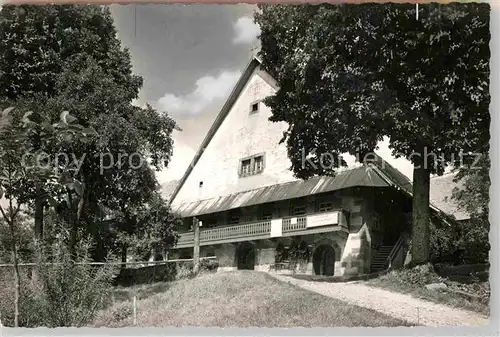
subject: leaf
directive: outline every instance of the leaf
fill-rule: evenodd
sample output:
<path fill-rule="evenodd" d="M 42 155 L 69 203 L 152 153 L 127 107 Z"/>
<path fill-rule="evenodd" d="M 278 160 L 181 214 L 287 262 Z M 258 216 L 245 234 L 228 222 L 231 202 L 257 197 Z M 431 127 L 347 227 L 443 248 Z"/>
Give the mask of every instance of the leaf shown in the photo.
<path fill-rule="evenodd" d="M 71 142 L 73 138 L 73 135 L 70 133 L 64 133 L 63 136 L 64 141 L 69 142 Z"/>
<path fill-rule="evenodd" d="M 77 118 L 69 114 L 66 117 L 67 123 L 70 124 L 75 123 L 77 120 Z"/>
<path fill-rule="evenodd" d="M 31 122 L 32 121 L 28 118 L 34 113 L 31 111 L 29 111 L 25 113 L 22 118 L 22 121 L 25 123 Z"/>
<path fill-rule="evenodd" d="M 10 107 L 5 109 L 4 109 L 2 113 L 2 117 L 7 117 L 14 108 L 15 107 Z"/>
<path fill-rule="evenodd" d="M 4 193 L 4 191 L 2 187 L 0 185 L 0 199 L 3 197 Z"/>
<path fill-rule="evenodd" d="M 42 128 L 48 133 L 51 134 L 55 132 L 55 130 L 54 126 L 49 123 L 48 121 L 44 121 L 42 124 Z"/>
<path fill-rule="evenodd" d="M 83 135 L 90 136 L 98 136 L 98 133 L 92 128 L 85 128 L 81 131 L 85 134 Z"/>
<path fill-rule="evenodd" d="M 68 124 L 67 119 L 68 114 L 69 116 L 69 112 L 67 111 L 63 111 L 60 115 L 60 119 L 62 123 L 67 124 Z"/>
<path fill-rule="evenodd" d="M 58 206 L 58 203 L 53 197 L 49 196 L 47 198 L 48 203 L 53 207 L 54 207 L 54 208 Z"/>
<path fill-rule="evenodd" d="M 83 192 L 83 185 L 78 181 L 74 181 L 73 185 L 74 189 L 78 196 L 82 196 Z"/>

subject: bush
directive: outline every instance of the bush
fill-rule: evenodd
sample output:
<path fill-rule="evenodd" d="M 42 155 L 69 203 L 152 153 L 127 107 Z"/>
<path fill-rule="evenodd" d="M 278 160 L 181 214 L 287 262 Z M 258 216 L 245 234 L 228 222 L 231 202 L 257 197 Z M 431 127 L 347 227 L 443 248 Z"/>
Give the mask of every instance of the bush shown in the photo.
<path fill-rule="evenodd" d="M 51 327 L 66 327 L 73 326 L 78 327 L 83 326 L 91 322 L 97 312 L 108 304 L 112 288 L 112 279 L 117 269 L 108 265 L 102 266 L 94 266 L 87 264 L 92 261 L 86 254 L 88 247 L 81 248 L 75 264 L 72 260 L 69 252 L 62 241 L 58 241 L 51 248 L 52 254 L 48 255 L 40 252 L 42 268 L 38 268 L 40 284 L 40 290 L 31 282 L 29 291 L 24 298 L 22 305 L 23 315 L 31 319 L 25 321 L 25 326 L 30 327 L 42 326 Z"/>
<path fill-rule="evenodd" d="M 218 261 L 204 259 L 200 261 L 200 271 L 205 272 L 214 272 L 218 270 L 219 265 Z"/>
<path fill-rule="evenodd" d="M 466 221 L 458 222 L 450 219 L 451 226 L 443 223 L 442 221 L 432 221 L 430 225 L 430 261 L 433 263 L 446 263 L 455 265 L 466 264 L 479 264 L 488 262 L 490 246 L 489 241 L 489 224 L 488 220 L 471 219 Z"/>
<path fill-rule="evenodd" d="M 111 313 L 114 321 L 120 321 L 128 318 L 132 316 L 133 312 L 133 308 L 128 301 L 127 302 L 123 302 L 113 307 Z"/>
<path fill-rule="evenodd" d="M 187 262 L 182 262 L 178 264 L 177 270 L 176 279 L 181 279 L 194 277 L 193 270 L 193 261 Z M 219 265 L 217 261 L 205 259 L 201 259 L 200 262 L 199 273 L 209 273 L 217 271 Z"/>
<path fill-rule="evenodd" d="M 134 285 L 175 280 L 177 273 L 178 273 L 176 263 L 168 263 L 166 264 L 156 264 L 152 266 L 141 267 L 137 268 L 122 268 L 117 276 L 113 281 L 114 285 L 124 286 L 126 287 Z"/>
<path fill-rule="evenodd" d="M 124 286 L 126 287 L 134 285 L 154 283 L 157 282 L 167 282 L 175 280 L 193 277 L 193 264 L 192 260 L 187 262 L 168 263 L 136 268 L 123 268 L 114 281 L 114 285 Z M 202 259 L 200 262 L 200 273 L 217 271 L 219 265 L 217 261 Z"/>
<path fill-rule="evenodd" d="M 177 267 L 177 272 L 175 278 L 177 280 L 183 279 L 190 278 L 194 277 L 193 270 L 193 264 L 191 263 L 180 263 Z"/>

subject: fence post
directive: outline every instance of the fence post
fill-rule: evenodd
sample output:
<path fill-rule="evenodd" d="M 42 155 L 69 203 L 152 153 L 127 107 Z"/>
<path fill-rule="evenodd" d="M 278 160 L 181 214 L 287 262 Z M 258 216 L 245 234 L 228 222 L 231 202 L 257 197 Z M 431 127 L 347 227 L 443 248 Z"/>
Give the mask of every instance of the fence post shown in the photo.
<path fill-rule="evenodd" d="M 199 220 L 195 217 L 193 217 L 194 240 L 193 255 L 193 274 L 196 275 L 198 274 L 199 268 L 200 245 L 200 239 Z"/>
<path fill-rule="evenodd" d="M 135 327 L 137 324 L 137 318 L 136 301 L 136 297 L 134 294 L 133 301 L 133 313 L 134 323 L 133 323 Z"/>

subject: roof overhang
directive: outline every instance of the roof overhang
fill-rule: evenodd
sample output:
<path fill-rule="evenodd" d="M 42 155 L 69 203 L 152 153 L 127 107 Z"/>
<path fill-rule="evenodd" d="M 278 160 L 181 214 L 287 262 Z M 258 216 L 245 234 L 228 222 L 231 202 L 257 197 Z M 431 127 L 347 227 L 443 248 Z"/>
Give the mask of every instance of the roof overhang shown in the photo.
<path fill-rule="evenodd" d="M 182 217 L 188 217 L 227 211 L 233 209 L 252 206 L 267 203 L 299 198 L 311 195 L 317 194 L 355 187 L 387 187 L 391 185 L 379 175 L 378 169 L 371 166 L 362 166 L 357 168 L 338 172 L 335 177 L 329 177 L 325 176 L 312 178 L 307 180 L 299 180 L 286 183 L 273 185 L 219 197 L 191 202 L 182 203 L 177 205 L 172 205 L 173 210 Z"/>

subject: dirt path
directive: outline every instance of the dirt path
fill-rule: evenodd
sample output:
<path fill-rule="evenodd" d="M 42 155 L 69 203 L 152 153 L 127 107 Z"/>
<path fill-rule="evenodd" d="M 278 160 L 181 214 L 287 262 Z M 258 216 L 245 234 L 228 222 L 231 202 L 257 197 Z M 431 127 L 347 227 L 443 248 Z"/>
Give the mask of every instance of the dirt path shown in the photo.
<path fill-rule="evenodd" d="M 462 310 L 416 298 L 409 295 L 393 292 L 368 286 L 358 282 L 336 283 L 318 282 L 301 280 L 282 275 L 270 274 L 280 280 L 323 295 L 341 300 L 359 306 L 372 309 L 403 320 L 420 325 L 433 326 L 468 326 L 487 325 L 489 321 L 487 317 L 471 311 Z"/>

